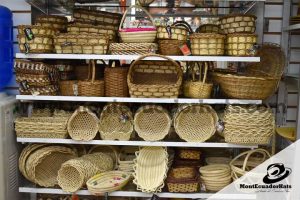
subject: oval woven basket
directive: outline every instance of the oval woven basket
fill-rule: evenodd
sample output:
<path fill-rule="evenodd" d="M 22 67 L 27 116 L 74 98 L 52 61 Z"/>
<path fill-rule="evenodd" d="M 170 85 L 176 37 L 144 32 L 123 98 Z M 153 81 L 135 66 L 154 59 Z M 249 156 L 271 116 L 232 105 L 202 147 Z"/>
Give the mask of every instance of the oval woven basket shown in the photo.
<path fill-rule="evenodd" d="M 160 106 L 154 105 L 146 105 L 148 106 L 143 106 L 139 108 L 135 114 L 134 119 L 134 127 L 139 136 L 140 137 L 147 141 L 155 141 L 162 140 L 169 132 L 171 125 L 171 121 L 172 121 L 169 115 L 167 110 Z"/>
<path fill-rule="evenodd" d="M 94 195 L 99 195 L 108 192 L 112 192 L 118 190 L 119 190 L 123 187 L 129 182 L 131 178 L 131 174 L 129 173 L 124 172 L 120 171 L 109 171 L 111 172 L 106 172 L 99 174 L 96 175 L 89 179 L 86 184 L 89 191 L 90 192 Z"/>
<path fill-rule="evenodd" d="M 192 55 L 203 55 L 201 56 L 208 55 L 224 55 L 225 51 L 225 36 L 220 34 L 212 33 L 195 33 L 190 36 L 191 48 Z"/>
<path fill-rule="evenodd" d="M 80 106 L 77 110 L 73 113 L 68 122 L 67 129 L 69 134 L 72 139 L 77 140 L 89 141 L 95 138 L 98 131 L 99 129 L 99 125 L 98 127 L 99 120 L 95 114 L 90 111 L 87 107 Z"/>
<path fill-rule="evenodd" d="M 100 135 L 103 140 L 129 140 L 133 131 L 133 118 L 132 114 L 130 110 L 127 106 L 119 104 L 109 104 L 104 107 L 102 112 L 101 112 L 99 124 L 99 129 Z"/>
<path fill-rule="evenodd" d="M 179 64 L 173 60 L 167 57 L 161 55 L 153 54 L 148 54 L 140 57 L 131 64 L 130 67 L 127 78 L 128 88 L 129 86 L 129 92 L 131 97 L 162 98 L 178 98 L 179 92 L 182 82 L 183 73 L 181 68 Z M 143 61 L 143 59 L 148 57 L 158 57 L 164 59 L 168 61 Z"/>
<path fill-rule="evenodd" d="M 224 34 L 237 33 L 254 33 L 256 29 L 255 23 L 256 19 L 256 16 L 252 15 L 241 14 L 238 14 L 234 15 L 227 15 L 220 19 L 221 29 L 223 30 Z"/>
<path fill-rule="evenodd" d="M 251 34 L 239 33 L 237 34 L 228 34 L 226 38 L 226 55 L 235 56 L 255 56 L 256 52 L 256 50 L 254 46 L 257 42 L 257 35 L 255 34 Z"/>
<path fill-rule="evenodd" d="M 165 148 L 161 147 L 144 147 L 139 150 L 141 151 L 136 152 L 136 156 L 134 170 L 134 180 L 133 182 L 137 185 L 137 189 L 143 192 L 152 193 L 160 192 L 164 186 L 164 181 L 167 177 L 168 165 L 168 154 Z"/>
<path fill-rule="evenodd" d="M 203 142 L 209 139 L 216 131 L 216 123 L 218 122 L 218 118 L 217 114 L 210 106 L 206 105 L 184 105 L 179 107 L 174 117 L 174 127 L 176 132 L 180 138 L 188 142 Z"/>

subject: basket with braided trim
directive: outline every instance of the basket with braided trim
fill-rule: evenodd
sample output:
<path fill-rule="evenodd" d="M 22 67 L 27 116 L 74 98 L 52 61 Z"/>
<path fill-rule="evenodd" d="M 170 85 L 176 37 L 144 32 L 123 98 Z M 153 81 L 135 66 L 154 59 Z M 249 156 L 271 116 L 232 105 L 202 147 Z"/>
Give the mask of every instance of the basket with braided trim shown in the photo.
<path fill-rule="evenodd" d="M 191 45 L 191 49 L 192 55 L 224 55 L 225 51 L 225 36 L 220 34 L 214 33 L 195 33 L 190 36 Z"/>
<path fill-rule="evenodd" d="M 58 172 L 57 181 L 58 179 L 58 184 L 62 189 L 63 191 L 68 192 L 75 192 L 85 185 L 87 180 L 96 174 L 112 170 L 114 166 L 113 165 L 113 161 L 111 157 L 103 153 L 94 153 L 92 154 L 88 154 L 83 156 L 79 158 L 69 160 L 63 164 Z"/>
<path fill-rule="evenodd" d="M 256 50 L 254 46 L 256 44 L 257 40 L 257 35 L 255 34 L 249 34 L 240 33 L 236 34 L 228 34 L 226 38 L 226 55 L 235 56 L 253 56 L 256 54 Z"/>
<path fill-rule="evenodd" d="M 77 140 L 89 141 L 95 138 L 99 129 L 99 120 L 95 114 L 86 107 L 81 106 L 73 113 L 68 122 L 67 129 L 69 134 L 72 139 Z"/>
<path fill-rule="evenodd" d="M 130 68 L 128 73 L 127 80 L 129 91 L 131 97 L 166 98 L 178 98 L 180 88 L 182 83 L 182 79 L 183 73 L 181 68 L 179 64 L 173 60 L 167 57 L 161 55 L 153 54 L 148 54 L 140 57 L 131 64 Z M 144 61 L 143 59 L 149 57 L 157 57 L 162 58 L 168 61 Z"/>
<path fill-rule="evenodd" d="M 127 106 L 119 104 L 109 104 L 104 107 L 102 113 L 101 111 L 99 126 L 99 130 L 101 138 L 105 140 L 129 140 L 133 131 L 133 118 L 132 114 L 130 110 Z"/>
<path fill-rule="evenodd" d="M 156 53 L 156 52 L 158 48 L 156 43 L 111 43 L 109 47 L 109 52 L 114 55 L 140 55 L 152 53 Z"/>
<path fill-rule="evenodd" d="M 203 142 L 209 139 L 216 131 L 216 124 L 218 121 L 218 117 L 216 112 L 210 106 L 206 105 L 183 105 L 178 108 L 174 117 L 174 127 L 176 132 L 180 138 L 188 142 Z"/>
<path fill-rule="evenodd" d="M 220 19 L 220 24 L 222 31 L 223 29 L 224 34 L 237 33 L 254 33 L 256 28 L 255 26 L 256 16 L 243 14 L 237 14 L 235 15 L 227 15 Z"/>
<path fill-rule="evenodd" d="M 163 108 L 163 107 L 156 105 L 147 105 L 139 108 L 135 114 L 134 119 L 134 123 L 135 131 L 138 133 L 139 137 L 140 137 L 147 141 L 155 141 L 162 140 L 169 132 L 171 125 L 171 118 L 169 115 L 168 111 Z"/>
<path fill-rule="evenodd" d="M 33 39 L 32 40 L 28 40 L 25 34 L 20 34 L 17 36 L 18 40 L 18 41 L 20 52 L 25 53 L 52 53 L 54 50 L 53 40 L 53 36 L 52 35 L 36 34 L 35 34 Z"/>

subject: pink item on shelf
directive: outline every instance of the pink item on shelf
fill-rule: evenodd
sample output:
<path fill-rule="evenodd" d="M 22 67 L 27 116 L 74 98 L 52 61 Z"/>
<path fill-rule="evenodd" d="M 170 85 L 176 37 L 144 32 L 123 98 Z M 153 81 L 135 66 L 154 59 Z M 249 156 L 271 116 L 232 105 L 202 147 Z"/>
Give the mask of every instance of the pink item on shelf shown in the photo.
<path fill-rule="evenodd" d="M 150 31 L 154 31 L 157 29 L 153 27 L 154 28 L 124 28 L 119 30 L 119 32 L 137 32 Z"/>

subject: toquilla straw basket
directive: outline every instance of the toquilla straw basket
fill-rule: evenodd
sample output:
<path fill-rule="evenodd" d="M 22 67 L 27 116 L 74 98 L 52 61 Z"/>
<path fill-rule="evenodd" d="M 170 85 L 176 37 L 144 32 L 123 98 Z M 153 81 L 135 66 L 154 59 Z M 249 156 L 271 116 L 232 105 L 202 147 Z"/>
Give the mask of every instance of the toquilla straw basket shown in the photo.
<path fill-rule="evenodd" d="M 250 15 L 236 14 L 238 15 L 229 15 L 224 17 L 220 19 L 221 27 L 221 28 L 225 34 L 236 33 L 254 33 L 255 31 L 255 26 L 256 16 Z"/>
<path fill-rule="evenodd" d="M 116 55 L 140 55 L 152 53 L 156 53 L 156 52 L 158 48 L 156 43 L 111 43 L 109 47 L 109 50 L 111 54 Z"/>
<path fill-rule="evenodd" d="M 220 34 L 212 33 L 195 33 L 190 36 L 191 48 L 192 55 L 202 55 L 200 56 L 209 55 L 224 55 L 225 51 L 225 36 Z"/>
<path fill-rule="evenodd" d="M 240 33 L 238 34 L 228 34 L 226 40 L 226 55 L 235 56 L 254 56 L 256 53 L 256 49 L 254 46 L 257 42 L 257 35 L 255 34 L 248 34 Z"/>

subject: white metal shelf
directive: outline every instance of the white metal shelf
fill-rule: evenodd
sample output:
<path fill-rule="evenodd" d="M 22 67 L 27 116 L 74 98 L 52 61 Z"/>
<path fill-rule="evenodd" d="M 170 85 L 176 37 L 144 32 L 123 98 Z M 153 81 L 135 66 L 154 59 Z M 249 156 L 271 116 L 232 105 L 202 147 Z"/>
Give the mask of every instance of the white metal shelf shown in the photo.
<path fill-rule="evenodd" d="M 300 23 L 298 24 L 291 25 L 283 29 L 286 31 L 300 30 Z"/>
<path fill-rule="evenodd" d="M 136 60 L 141 55 L 107 55 L 85 54 L 31 54 L 17 53 L 15 58 L 34 59 L 93 59 L 98 60 L 96 59 L 109 60 Z M 243 57 L 223 56 L 167 56 L 170 58 L 177 61 L 219 61 L 240 62 L 260 62 L 260 57 Z M 163 58 L 155 57 L 148 57 L 144 60 L 164 60 Z"/>
<path fill-rule="evenodd" d="M 199 99 L 177 98 L 140 98 L 118 97 L 94 97 L 72 96 L 44 96 L 36 95 L 38 96 L 32 95 L 18 95 L 15 97 L 19 100 L 26 101 L 62 101 L 85 102 L 112 102 L 135 103 L 178 103 L 201 104 L 262 104 L 262 100 L 252 100 L 232 99 Z"/>
<path fill-rule="evenodd" d="M 61 144 L 74 144 L 95 145 L 103 145 L 124 146 L 153 146 L 174 147 L 197 147 L 224 148 L 249 148 L 253 149 L 259 147 L 256 145 L 240 145 L 227 143 L 207 142 L 199 143 L 201 142 L 185 142 L 163 141 L 157 141 L 153 142 L 149 141 L 124 141 L 102 140 L 80 141 L 78 141 L 70 139 L 63 139 L 41 138 L 22 138 L 18 137 L 16 142 L 25 143 L 40 143 Z"/>

